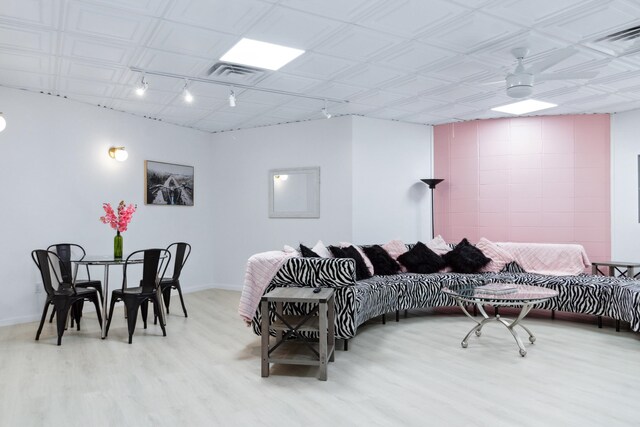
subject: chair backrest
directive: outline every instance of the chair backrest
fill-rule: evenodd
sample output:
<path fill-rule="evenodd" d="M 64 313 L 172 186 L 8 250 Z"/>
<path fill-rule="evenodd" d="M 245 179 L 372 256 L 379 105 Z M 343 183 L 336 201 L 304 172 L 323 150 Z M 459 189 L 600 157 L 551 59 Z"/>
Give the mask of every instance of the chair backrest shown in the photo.
<path fill-rule="evenodd" d="M 72 261 L 80 261 L 87 255 L 83 247 L 77 244 L 69 243 L 59 243 L 51 245 L 47 248 L 47 251 L 51 251 L 56 253 L 60 262 L 60 269 L 62 277 L 62 282 L 71 283 L 73 279 L 72 274 Z M 88 265 L 87 270 L 88 272 Z"/>
<path fill-rule="evenodd" d="M 182 269 L 186 262 L 190 254 L 191 250 L 190 244 L 183 242 L 177 242 L 168 246 L 167 249 L 170 252 L 175 245 L 175 260 L 173 273 L 172 280 L 178 280 L 180 276 Z"/>
<path fill-rule="evenodd" d="M 39 249 L 32 251 L 31 256 L 34 262 L 39 269 L 45 290 L 48 295 L 53 296 L 59 284 L 66 281 L 61 281 L 57 274 L 53 263 L 55 262 L 59 263 L 61 271 L 61 275 L 67 274 L 64 264 L 58 255 L 54 252 L 42 249 Z M 75 288 L 71 282 L 66 282 L 73 291 L 75 295 Z M 51 273 L 53 270 L 53 276 Z"/>
<path fill-rule="evenodd" d="M 127 281 L 128 268 L 130 264 L 138 264 L 139 262 L 133 260 L 139 259 L 139 254 L 143 253 L 143 268 L 142 277 L 140 284 L 143 293 L 147 293 L 156 291 L 162 278 L 163 278 L 171 258 L 171 254 L 168 250 L 159 248 L 134 251 L 125 260 L 123 275 L 123 280 L 122 289 L 125 289 Z"/>

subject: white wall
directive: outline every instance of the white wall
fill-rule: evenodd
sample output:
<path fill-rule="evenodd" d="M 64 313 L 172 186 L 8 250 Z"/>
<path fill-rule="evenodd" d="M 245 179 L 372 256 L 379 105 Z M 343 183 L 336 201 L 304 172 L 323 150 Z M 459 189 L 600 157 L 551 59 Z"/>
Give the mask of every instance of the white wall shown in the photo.
<path fill-rule="evenodd" d="M 352 233 L 351 146 L 351 117 L 341 117 L 329 120 L 320 120 L 228 132 L 213 135 L 213 146 L 214 154 L 210 164 L 216 176 L 209 189 L 214 198 L 214 203 L 210 221 L 213 231 L 214 256 L 210 262 L 216 286 L 240 290 L 242 286 L 247 259 L 255 253 L 272 250 L 281 250 L 284 244 L 295 246 L 302 242 L 312 246 L 318 239 L 332 243 L 351 238 Z M 268 171 L 271 169 L 320 166 L 320 218 L 310 219 L 268 218 Z"/>
<path fill-rule="evenodd" d="M 98 221 L 104 201 L 116 204 L 121 200 L 139 205 L 128 231 L 123 234 L 125 252 L 148 247 L 164 247 L 173 241 L 182 240 L 192 243 L 193 253 L 181 282 L 186 292 L 213 285 L 213 271 L 209 262 L 213 255 L 212 245 L 211 212 L 216 199 L 208 184 L 212 181 L 211 152 L 211 135 L 55 97 L 0 87 L 0 106 L 7 120 L 7 128 L 0 135 L 2 183 L 4 197 L 0 213 L 3 232 L 0 253 L 2 271 L 0 307 L 0 325 L 39 319 L 44 300 L 44 293 L 35 294 L 36 287 L 41 288 L 41 279 L 30 257 L 31 250 L 64 241 L 81 243 L 90 254 L 107 254 L 113 251 L 114 231 Z M 195 207 L 144 206 L 143 164 L 145 159 L 191 165 L 195 166 Z M 122 164 L 107 157 L 108 147 L 123 144 L 129 152 L 129 159 Z M 111 288 L 120 285 L 118 273 L 110 280 Z M 102 269 L 98 268 L 91 273 L 102 280 Z"/>
<path fill-rule="evenodd" d="M 418 179 L 431 177 L 432 135 L 432 127 L 428 126 L 359 117 L 353 117 L 353 242 L 362 244 L 384 243 L 395 238 L 408 242 L 431 239 L 431 221 L 430 194 L 427 186 Z"/>
<path fill-rule="evenodd" d="M 612 210 L 611 215 L 612 231 L 612 260 L 640 262 L 640 225 L 638 217 L 638 155 L 640 155 L 640 142 L 638 138 L 640 131 L 640 112 L 639 110 L 612 115 L 611 129 L 612 165 L 611 169 L 612 177 Z"/>

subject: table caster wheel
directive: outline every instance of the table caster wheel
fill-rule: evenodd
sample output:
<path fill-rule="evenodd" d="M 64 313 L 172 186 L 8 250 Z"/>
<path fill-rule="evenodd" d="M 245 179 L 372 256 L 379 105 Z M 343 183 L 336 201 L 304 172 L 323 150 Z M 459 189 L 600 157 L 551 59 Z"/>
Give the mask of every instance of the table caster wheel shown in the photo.
<path fill-rule="evenodd" d="M 522 357 L 525 357 L 527 353 L 526 350 L 522 350 L 522 348 L 519 352 Z"/>
<path fill-rule="evenodd" d="M 534 336 L 530 336 L 529 339 L 530 343 L 534 343 L 536 341 L 536 337 Z"/>
<path fill-rule="evenodd" d="M 468 343 L 466 342 L 462 342 L 461 344 L 462 348 L 466 348 L 468 347 Z"/>
<path fill-rule="evenodd" d="M 476 330 L 475 333 L 476 336 L 480 337 L 482 332 L 480 331 L 482 330 Z"/>

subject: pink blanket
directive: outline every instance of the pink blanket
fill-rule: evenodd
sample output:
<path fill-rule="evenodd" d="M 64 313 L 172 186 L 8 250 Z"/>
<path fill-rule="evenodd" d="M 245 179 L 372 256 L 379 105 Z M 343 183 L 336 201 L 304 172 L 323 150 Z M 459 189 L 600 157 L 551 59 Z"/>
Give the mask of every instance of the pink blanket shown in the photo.
<path fill-rule="evenodd" d="M 496 245 L 504 249 L 512 255 L 517 263 L 527 272 L 551 275 L 576 275 L 585 272 L 585 269 L 592 266 L 582 245 L 576 244 L 557 244 L 523 243 L 500 242 Z"/>
<path fill-rule="evenodd" d="M 249 325 L 259 305 L 261 297 L 264 291 L 277 272 L 287 259 L 296 255 L 293 253 L 287 253 L 280 251 L 270 251 L 253 255 L 248 260 L 244 284 L 239 304 L 238 313 L 247 324 Z"/>

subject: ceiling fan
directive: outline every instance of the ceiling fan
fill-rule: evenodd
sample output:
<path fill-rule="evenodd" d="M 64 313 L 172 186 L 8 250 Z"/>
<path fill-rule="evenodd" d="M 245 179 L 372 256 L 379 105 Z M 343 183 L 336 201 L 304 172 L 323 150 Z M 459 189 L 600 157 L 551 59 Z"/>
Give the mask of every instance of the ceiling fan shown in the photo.
<path fill-rule="evenodd" d="M 534 84 L 542 81 L 553 80 L 590 79 L 596 76 L 598 72 L 573 72 L 543 73 L 544 71 L 577 53 L 577 49 L 570 47 L 558 50 L 542 60 L 525 67 L 523 61 L 529 52 L 528 47 L 516 47 L 511 50 L 512 55 L 517 59 L 517 65 L 514 71 L 505 77 L 507 95 L 513 98 L 521 98 L 526 97 L 532 94 Z"/>

